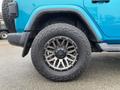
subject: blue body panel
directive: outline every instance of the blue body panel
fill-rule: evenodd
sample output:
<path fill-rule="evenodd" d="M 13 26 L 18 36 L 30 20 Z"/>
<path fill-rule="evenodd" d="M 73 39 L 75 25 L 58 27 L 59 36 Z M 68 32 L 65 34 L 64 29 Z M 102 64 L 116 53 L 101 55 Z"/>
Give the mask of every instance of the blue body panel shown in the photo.
<path fill-rule="evenodd" d="M 120 43 L 120 10 L 119 8 L 120 0 L 110 0 L 109 2 L 105 3 L 92 3 L 92 0 L 84 0 L 84 5 L 85 7 L 94 19 L 101 29 L 104 34 L 105 35 L 103 40 L 104 42 L 113 43 Z"/>
<path fill-rule="evenodd" d="M 33 12 L 38 8 L 43 8 L 41 7 L 46 6 L 46 9 L 49 9 L 49 4 L 50 6 L 59 5 L 65 5 L 63 6 L 69 5 L 73 5 L 78 6 L 76 5 L 83 6 L 83 0 L 24 0 L 26 1 L 20 0 L 16 0 L 18 4 L 19 17 L 16 19 L 16 27 L 18 32 L 22 32 L 25 28 L 26 25 L 28 21 L 30 16 L 33 16 Z"/>
<path fill-rule="evenodd" d="M 115 14 L 111 13 L 108 17 L 104 17 L 109 13 L 110 13 L 110 10 L 106 10 L 102 9 L 105 8 L 104 4 L 93 4 L 92 5 L 91 0 L 26 0 L 24 1 L 20 0 L 16 0 L 18 4 L 19 14 L 19 15 L 16 19 L 16 26 L 17 32 L 23 32 L 25 30 L 29 30 L 30 24 L 31 26 L 33 22 L 37 15 L 38 14 L 43 11 L 45 10 L 54 9 L 68 9 L 76 11 L 81 14 L 88 23 L 97 37 L 98 40 L 109 43 L 120 43 L 120 30 L 119 16 L 120 18 L 119 12 L 120 10 L 118 10 L 118 12 L 113 11 L 114 13 Z M 115 20 L 114 21 L 110 21 L 114 19 L 109 16 L 112 16 L 112 14 Z M 98 10 L 98 9 L 101 5 L 101 8 Z M 106 7 L 110 8 L 110 6 L 108 6 Z M 97 11 L 99 11 L 100 9 L 100 12 Z M 116 19 L 117 17 L 117 21 Z"/>

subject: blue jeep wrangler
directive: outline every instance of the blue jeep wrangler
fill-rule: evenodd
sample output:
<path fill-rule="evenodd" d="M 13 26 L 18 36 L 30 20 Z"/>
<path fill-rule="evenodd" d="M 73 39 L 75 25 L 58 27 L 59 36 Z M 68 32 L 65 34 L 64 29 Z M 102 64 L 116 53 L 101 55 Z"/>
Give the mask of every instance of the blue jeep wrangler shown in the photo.
<path fill-rule="evenodd" d="M 111 52 L 119 52 L 120 50 L 120 12 L 119 5 L 120 1 L 118 0 L 23 0 L 4 0 L 3 3 L 3 16 L 7 27 L 9 28 L 9 32 L 13 33 L 8 36 L 8 40 L 10 44 L 23 47 L 23 51 L 22 56 L 25 57 L 28 53 L 31 47 L 31 56 L 33 64 L 39 73 L 43 75 L 45 77 L 51 80 L 56 81 L 67 81 L 72 80 L 78 77 L 84 71 L 90 60 L 91 54 L 91 52 L 100 52 L 104 51 Z"/>

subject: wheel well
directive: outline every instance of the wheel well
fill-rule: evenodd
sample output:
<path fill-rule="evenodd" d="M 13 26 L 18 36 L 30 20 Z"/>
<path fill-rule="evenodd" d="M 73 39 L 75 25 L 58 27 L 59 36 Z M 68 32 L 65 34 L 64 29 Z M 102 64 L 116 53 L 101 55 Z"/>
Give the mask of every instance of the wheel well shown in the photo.
<path fill-rule="evenodd" d="M 56 13 L 48 13 L 44 14 L 36 19 L 36 20 L 32 26 L 32 30 L 36 30 L 37 32 L 37 33 L 41 30 L 47 25 L 46 22 L 48 22 L 57 18 L 65 18 L 71 20 L 71 23 L 69 24 L 74 23 L 74 25 L 83 31 L 86 35 L 90 41 L 97 42 L 97 38 L 96 37 L 92 31 L 86 23 L 82 18 L 82 17 L 79 16 L 79 15 L 72 12 L 58 12 Z"/>
<path fill-rule="evenodd" d="M 86 35 L 91 44 L 92 50 L 95 51 L 101 51 L 99 47 L 97 47 L 99 46 L 95 44 L 95 42 L 99 42 L 98 41 L 95 35 L 92 31 L 89 26 L 86 22 L 80 15 L 73 12 L 55 12 L 51 13 L 47 12 L 48 13 L 45 13 L 37 17 L 31 28 L 31 32 L 28 40 L 24 48 L 23 55 L 22 55 L 23 57 L 28 53 L 29 49 L 30 48 L 35 37 L 40 31 L 41 30 L 46 26 L 48 25 L 48 21 L 49 23 L 50 21 L 55 19 L 58 18 L 66 18 L 66 19 L 63 20 L 67 21 L 65 20 L 67 19 L 72 22 L 69 23 L 72 24 L 73 24 L 84 32 Z"/>

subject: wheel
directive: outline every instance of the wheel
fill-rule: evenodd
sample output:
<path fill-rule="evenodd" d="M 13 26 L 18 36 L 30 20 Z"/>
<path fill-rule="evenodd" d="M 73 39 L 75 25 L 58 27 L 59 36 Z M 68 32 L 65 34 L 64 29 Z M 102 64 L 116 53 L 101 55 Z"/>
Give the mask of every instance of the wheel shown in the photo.
<path fill-rule="evenodd" d="M 4 31 L 0 32 L 0 38 L 3 39 L 7 39 L 8 35 L 8 32 Z"/>
<path fill-rule="evenodd" d="M 6 27 L 9 29 L 9 32 L 15 32 L 15 24 L 14 19 L 13 19 L 9 17 L 8 8 L 8 3 L 12 2 L 14 0 L 3 0 L 2 6 L 2 10 L 3 18 L 5 22 Z"/>
<path fill-rule="evenodd" d="M 48 79 L 55 81 L 68 81 L 73 80 L 79 76 L 83 72 L 87 65 L 91 55 L 91 51 L 90 44 L 87 38 L 83 32 L 74 26 L 69 24 L 63 23 L 55 23 L 57 24 L 52 24 L 48 26 L 41 31 L 39 33 L 34 40 L 32 46 L 31 52 L 31 56 L 33 64 L 39 73 L 41 74 Z"/>

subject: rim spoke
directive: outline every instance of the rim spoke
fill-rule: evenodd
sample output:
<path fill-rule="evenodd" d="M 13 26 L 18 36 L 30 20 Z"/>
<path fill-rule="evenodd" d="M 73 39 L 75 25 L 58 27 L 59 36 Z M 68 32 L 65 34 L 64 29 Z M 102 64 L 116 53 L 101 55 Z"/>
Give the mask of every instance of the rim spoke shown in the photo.
<path fill-rule="evenodd" d="M 64 69 L 65 67 L 65 65 L 62 58 L 61 60 L 60 60 L 63 67 Z"/>
<path fill-rule="evenodd" d="M 69 42 L 67 40 L 66 45 L 67 48 L 69 43 Z"/>
<path fill-rule="evenodd" d="M 59 59 L 59 61 L 57 67 L 58 68 L 64 69 L 65 67 L 65 63 L 64 65 L 63 59 Z M 62 65 L 62 67 L 59 66 Z"/>
<path fill-rule="evenodd" d="M 51 46 L 48 46 L 46 47 L 54 50 L 55 48 Z"/>
<path fill-rule="evenodd" d="M 73 45 L 68 47 L 66 48 L 68 49 L 75 48 L 75 46 Z"/>
<path fill-rule="evenodd" d="M 73 62 L 75 60 L 73 60 L 68 57 L 64 58 L 69 61 Z"/>
<path fill-rule="evenodd" d="M 48 50 L 48 48 L 46 51 L 48 54 L 51 53 L 53 54 L 54 52 L 52 50 Z"/>
<path fill-rule="evenodd" d="M 54 49 L 55 48 L 57 47 L 54 41 L 52 41 Z"/>
<path fill-rule="evenodd" d="M 58 45 L 58 46 L 62 46 L 61 45 L 58 39 L 56 41 Z"/>
<path fill-rule="evenodd" d="M 57 60 L 56 58 L 53 64 L 54 68 L 55 67 Z"/>
<path fill-rule="evenodd" d="M 69 64 L 67 58 L 63 59 L 65 60 L 67 66 L 69 66 Z"/>
<path fill-rule="evenodd" d="M 61 63 L 60 59 L 57 65 L 57 67 L 58 69 Z"/>
<path fill-rule="evenodd" d="M 65 40 L 64 38 L 61 44 L 62 45 L 64 45 L 65 41 Z"/>
<path fill-rule="evenodd" d="M 73 58 L 75 58 L 77 57 L 71 54 L 69 54 L 67 55 Z"/>
<path fill-rule="evenodd" d="M 75 49 L 68 51 L 68 54 L 75 52 L 76 52 L 76 49 Z"/>
<path fill-rule="evenodd" d="M 48 61 L 48 62 L 55 61 L 58 59 L 55 57 L 49 60 Z"/>
<path fill-rule="evenodd" d="M 55 55 L 53 54 L 49 54 L 51 55 L 46 56 L 47 59 Z"/>

